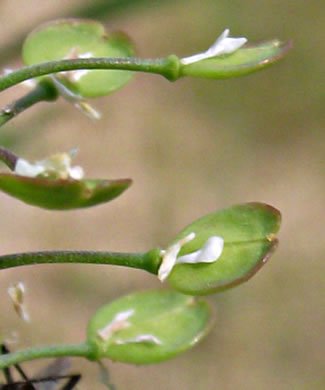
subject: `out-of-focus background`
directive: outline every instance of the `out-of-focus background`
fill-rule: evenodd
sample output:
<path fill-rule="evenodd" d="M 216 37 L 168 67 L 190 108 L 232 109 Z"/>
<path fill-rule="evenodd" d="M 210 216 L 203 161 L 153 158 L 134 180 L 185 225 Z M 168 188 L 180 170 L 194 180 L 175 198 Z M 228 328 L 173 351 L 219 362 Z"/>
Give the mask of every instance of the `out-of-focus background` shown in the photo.
<path fill-rule="evenodd" d="M 284 214 L 279 248 L 267 265 L 247 284 L 210 298 L 216 309 L 216 324 L 211 333 L 199 346 L 175 359 L 159 365 L 136 367 L 116 363 L 110 364 L 111 378 L 119 390 L 171 389 L 185 390 L 280 389 L 325 389 L 324 213 L 325 209 L 325 122 L 324 105 L 325 31 L 323 27 L 325 8 L 322 2 L 262 0 L 213 0 L 100 0 L 40 1 L 2 0 L 0 6 L 0 67 L 21 67 L 19 52 L 25 34 L 42 22 L 62 17 L 89 17 L 101 21 L 110 29 L 123 30 L 135 40 L 139 56 L 153 58 L 173 54 L 185 56 L 205 50 L 227 26 L 234 36 L 246 36 L 251 42 L 276 38 L 294 41 L 294 48 L 284 60 L 270 68 L 247 77 L 223 81 L 184 79 L 171 83 L 158 76 L 139 74 L 122 90 L 92 102 L 104 115 L 100 121 L 92 122 L 62 100 L 54 104 L 41 104 L 16 118 L 1 129 L 0 144 L 28 159 L 39 159 L 59 151 L 67 151 L 76 146 L 81 150 L 75 162 L 84 166 L 88 177 L 118 178 L 132 177 L 134 185 L 113 203 L 81 211 L 51 212 L 31 207 L 0 193 L 1 253 L 56 249 L 84 249 L 126 251 L 144 251 L 155 246 L 165 246 L 179 230 L 194 219 L 212 211 L 248 201 L 264 201 L 276 207 Z M 82 265 L 43 265 L 0 271 L 0 332 L 12 349 L 45 344 L 83 342 L 87 320 L 100 306 L 133 291 L 161 286 L 154 276 L 139 271 L 108 266 Z M 7 293 L 8 286 L 15 281 L 23 281 L 27 288 L 27 306 L 33 321 L 30 325 L 22 323 L 13 311 Z M 98 369 L 95 365 L 75 358 L 72 368 L 84 375 L 80 389 L 104 389 L 97 381 Z M 1 94 L 1 107 L 26 92 L 25 86 L 18 86 Z M 33 362 L 25 365 L 29 374 L 34 374 L 46 362 Z"/>

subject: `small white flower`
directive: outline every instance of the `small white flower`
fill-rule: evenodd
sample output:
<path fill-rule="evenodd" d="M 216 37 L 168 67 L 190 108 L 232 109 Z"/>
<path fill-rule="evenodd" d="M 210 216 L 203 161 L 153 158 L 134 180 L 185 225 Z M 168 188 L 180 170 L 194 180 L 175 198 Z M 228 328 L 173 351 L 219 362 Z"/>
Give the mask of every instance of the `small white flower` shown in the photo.
<path fill-rule="evenodd" d="M 30 318 L 26 310 L 24 303 L 25 291 L 25 287 L 23 283 L 19 282 L 12 285 L 8 288 L 8 293 L 12 301 L 14 309 L 21 319 L 22 319 L 26 322 L 30 322 Z"/>
<path fill-rule="evenodd" d="M 53 175 L 55 178 L 62 179 L 66 179 L 71 178 L 77 180 L 83 179 L 84 173 L 82 167 L 78 166 L 71 167 L 71 162 L 77 150 L 73 149 L 70 153 L 61 153 L 55 154 L 46 159 L 32 163 L 22 158 L 18 158 L 15 166 L 14 173 L 22 176 L 31 177 L 36 177 L 39 175 L 43 175 L 44 177 Z"/>
<path fill-rule="evenodd" d="M 206 59 L 218 56 L 235 52 L 237 50 L 247 42 L 247 40 L 245 37 L 237 38 L 232 38 L 228 37 L 230 30 L 226 29 L 220 36 L 212 46 L 206 51 L 202 53 L 183 58 L 180 62 L 184 65 L 187 65 L 193 63 Z"/>
<path fill-rule="evenodd" d="M 98 330 L 97 334 L 102 340 L 107 341 L 112 335 L 118 331 L 126 328 L 130 326 L 131 325 L 127 320 L 129 317 L 133 315 L 135 311 L 134 309 L 131 309 L 126 311 L 117 313 L 113 320 L 102 329 Z"/>
<path fill-rule="evenodd" d="M 221 237 L 215 236 L 211 236 L 206 242 L 201 249 L 191 253 L 178 257 L 177 256 L 183 246 L 187 243 L 195 238 L 195 232 L 190 233 L 190 234 L 171 246 L 165 251 L 161 251 L 161 255 L 163 256 L 162 262 L 158 271 L 158 277 L 162 282 L 166 279 L 176 264 L 181 264 L 188 263 L 186 264 L 209 263 L 214 262 L 220 257 L 223 250 L 224 241 Z"/>

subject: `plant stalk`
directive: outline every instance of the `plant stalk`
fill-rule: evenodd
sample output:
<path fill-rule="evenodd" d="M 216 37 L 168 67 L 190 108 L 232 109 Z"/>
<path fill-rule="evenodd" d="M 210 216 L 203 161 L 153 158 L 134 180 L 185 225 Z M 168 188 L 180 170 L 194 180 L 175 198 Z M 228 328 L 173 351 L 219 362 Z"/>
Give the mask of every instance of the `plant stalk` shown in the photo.
<path fill-rule="evenodd" d="M 162 59 L 142 59 L 129 57 L 125 58 L 84 58 L 59 60 L 42 63 L 25 67 L 0 77 L 0 92 L 17 84 L 28 79 L 64 71 L 83 69 L 100 69 L 119 70 L 136 71 L 156 74 L 160 74 L 169 80 L 173 81 L 180 77 L 180 61 L 177 56 L 173 55 Z"/>
<path fill-rule="evenodd" d="M 50 85 L 50 83 L 43 82 L 39 82 L 34 89 L 22 97 L 10 104 L 3 108 L 0 112 L 0 126 L 4 125 L 7 122 L 28 108 L 29 108 L 37 103 L 45 101 L 52 101 L 57 99 L 58 95 L 57 91 L 54 86 Z"/>
<path fill-rule="evenodd" d="M 19 364 L 23 362 L 33 360 L 45 358 L 52 358 L 69 356 L 70 357 L 83 357 L 87 358 L 91 356 L 92 350 L 91 346 L 87 343 L 76 345 L 66 345 L 50 346 L 36 347 L 30 348 L 23 350 L 14 352 L 0 356 L 0 370 L 6 368 L 10 366 Z"/>
<path fill-rule="evenodd" d="M 18 161 L 18 156 L 2 147 L 0 147 L 0 161 L 1 161 L 8 166 L 7 167 L 11 170 L 14 171 L 16 165 L 17 159 Z"/>
<path fill-rule="evenodd" d="M 159 253 L 159 249 L 156 248 L 146 253 L 124 253 L 110 252 L 88 251 L 50 251 L 36 252 L 12 254 L 0 256 L 0 269 L 4 269 L 28 265 L 62 263 L 74 263 L 97 264 L 106 264 L 124 266 L 134 268 L 141 269 L 156 275 L 158 272 L 161 260 Z"/>

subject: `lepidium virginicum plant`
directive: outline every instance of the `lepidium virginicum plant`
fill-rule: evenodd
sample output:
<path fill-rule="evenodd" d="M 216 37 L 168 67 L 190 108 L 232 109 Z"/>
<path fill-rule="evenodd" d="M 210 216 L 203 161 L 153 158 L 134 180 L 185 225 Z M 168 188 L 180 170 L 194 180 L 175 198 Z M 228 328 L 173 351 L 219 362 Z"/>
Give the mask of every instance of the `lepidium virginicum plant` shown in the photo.
<path fill-rule="evenodd" d="M 249 279 L 266 262 L 277 246 L 276 234 L 280 226 L 280 212 L 271 206 L 258 202 L 233 206 L 224 210 L 213 212 L 191 223 L 164 248 L 154 248 L 142 253 L 123 253 L 84 251 L 53 251 L 0 255 L 0 269 L 45 263 L 84 263 L 117 265 L 141 269 L 154 275 L 162 282 L 167 281 L 171 289 L 142 292 L 123 297 L 99 309 L 88 322 L 85 341 L 81 344 L 46 346 L 18 351 L 0 356 L 0 370 L 33 359 L 63 356 L 80 356 L 96 362 L 104 358 L 134 364 L 152 364 L 169 359 L 195 346 L 211 327 L 214 310 L 202 296 L 216 293 L 233 287 Z M 35 104 L 44 101 L 54 102 L 61 96 L 92 119 L 98 119 L 101 115 L 89 103 L 90 99 L 108 94 L 122 87 L 138 72 L 153 73 L 174 81 L 186 76 L 209 78 L 214 80 L 241 76 L 263 69 L 282 57 L 291 46 L 276 40 L 255 44 L 247 43 L 246 37 L 232 38 L 227 28 L 212 46 L 204 52 L 183 58 L 173 55 L 157 59 L 136 58 L 132 41 L 122 33 L 106 32 L 103 26 L 95 21 L 75 19 L 54 21 L 38 27 L 27 36 L 22 49 L 23 68 L 16 70 L 5 69 L 0 81 L 0 91 L 25 81 L 31 89 L 26 95 L 4 107 L 0 113 L 0 126 Z M 93 206 L 108 202 L 120 195 L 132 184 L 130 179 L 109 180 L 84 178 L 83 168 L 72 164 L 75 151 L 59 153 L 35 162 L 28 161 L 0 147 L 0 158 L 12 172 L 0 173 L 0 190 L 30 205 L 53 210 L 69 210 Z M 22 313 L 23 288 L 14 290 L 16 309 Z"/>

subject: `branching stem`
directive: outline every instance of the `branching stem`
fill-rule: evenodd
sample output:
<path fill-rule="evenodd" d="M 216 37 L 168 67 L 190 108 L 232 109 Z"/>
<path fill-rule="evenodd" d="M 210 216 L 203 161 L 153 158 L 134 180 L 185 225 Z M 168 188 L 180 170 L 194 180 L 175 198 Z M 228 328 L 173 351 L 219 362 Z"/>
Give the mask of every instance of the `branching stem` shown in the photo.
<path fill-rule="evenodd" d="M 18 159 L 18 156 L 2 147 L 0 147 L 0 161 L 7 165 L 8 168 L 13 171 L 15 169 L 16 163 Z"/>
<path fill-rule="evenodd" d="M 57 89 L 49 83 L 41 82 L 36 85 L 34 89 L 27 94 L 10 104 L 3 108 L 0 112 L 0 126 L 4 125 L 8 121 L 35 104 L 44 101 L 51 101 L 55 100 L 58 96 Z"/>

